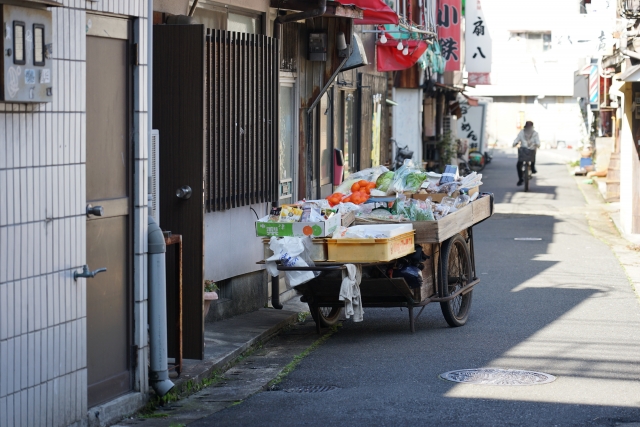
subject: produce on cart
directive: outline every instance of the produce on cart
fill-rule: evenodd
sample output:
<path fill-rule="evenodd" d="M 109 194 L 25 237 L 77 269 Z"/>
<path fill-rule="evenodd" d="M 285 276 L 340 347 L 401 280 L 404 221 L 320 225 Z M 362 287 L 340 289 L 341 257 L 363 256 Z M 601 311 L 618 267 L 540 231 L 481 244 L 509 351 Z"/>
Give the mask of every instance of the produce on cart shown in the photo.
<path fill-rule="evenodd" d="M 448 166 L 443 175 L 422 172 L 407 160 L 397 171 L 390 171 L 383 166 L 367 169 L 352 175 L 326 199 L 300 202 L 282 208 L 257 222 L 256 228 L 271 228 L 270 232 L 257 235 L 272 236 L 265 254 L 271 274 L 284 272 L 289 285 L 297 290 L 308 304 L 318 329 L 337 323 L 343 310 L 357 322 L 366 318 L 363 307 L 407 307 L 409 314 L 411 331 L 415 330 L 415 320 L 429 302 L 439 302 L 444 316 L 450 326 L 463 326 L 468 319 L 473 289 L 480 282 L 476 276 L 472 226 L 492 216 L 493 210 L 493 195 L 479 191 L 483 176 L 475 172 L 465 177 L 458 176 L 456 166 Z M 292 257 L 292 251 L 277 249 L 285 246 L 277 241 L 282 236 L 291 236 L 305 241 L 297 246 L 306 248 Z M 300 233 L 278 232 L 278 227 L 285 224 L 295 227 L 307 220 Z M 272 284 L 273 306 L 279 306 L 275 278 Z M 349 217 L 349 221 L 336 221 L 335 216 Z M 422 308 L 414 319 L 413 308 Z M 293 276 L 293 272 L 310 274 Z"/>

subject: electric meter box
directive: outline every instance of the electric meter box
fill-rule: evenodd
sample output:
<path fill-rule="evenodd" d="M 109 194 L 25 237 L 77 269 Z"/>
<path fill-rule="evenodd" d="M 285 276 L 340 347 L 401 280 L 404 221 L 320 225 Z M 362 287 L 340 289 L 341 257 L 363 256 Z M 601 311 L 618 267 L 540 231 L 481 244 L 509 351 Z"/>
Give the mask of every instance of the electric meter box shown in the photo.
<path fill-rule="evenodd" d="M 32 103 L 52 102 L 53 95 L 52 42 L 52 13 L 45 9 L 28 8 L 9 5 L 1 5 L 0 11 L 4 28 L 3 35 L 3 44 L 2 85 L 0 93 L 0 100 L 6 102 Z"/>

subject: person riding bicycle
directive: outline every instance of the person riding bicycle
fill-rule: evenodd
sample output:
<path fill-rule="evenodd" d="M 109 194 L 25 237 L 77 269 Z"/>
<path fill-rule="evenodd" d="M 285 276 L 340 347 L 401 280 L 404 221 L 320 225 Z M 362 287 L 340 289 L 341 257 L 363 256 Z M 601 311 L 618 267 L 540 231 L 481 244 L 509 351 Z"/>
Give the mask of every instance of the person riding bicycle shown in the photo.
<path fill-rule="evenodd" d="M 520 144 L 520 146 L 536 151 L 535 150 L 540 147 L 540 142 L 538 133 L 534 130 L 532 121 L 527 121 L 525 124 L 524 129 L 520 131 L 513 144 L 513 148 Z M 522 166 L 523 162 L 519 160 L 517 163 L 518 180 L 517 185 L 519 186 L 523 184 L 523 175 Z M 535 168 L 535 155 L 534 157 L 534 161 L 531 162 L 531 168 L 533 175 L 537 172 Z"/>

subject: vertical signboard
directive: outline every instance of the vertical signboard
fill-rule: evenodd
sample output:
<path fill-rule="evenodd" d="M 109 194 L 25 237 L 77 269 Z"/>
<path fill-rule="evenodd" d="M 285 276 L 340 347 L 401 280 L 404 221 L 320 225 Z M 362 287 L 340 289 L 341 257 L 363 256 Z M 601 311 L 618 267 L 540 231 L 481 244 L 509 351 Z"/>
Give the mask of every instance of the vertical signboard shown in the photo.
<path fill-rule="evenodd" d="M 485 116 L 486 104 L 482 103 L 476 106 L 471 106 L 467 103 L 460 103 L 461 117 L 457 121 L 457 134 L 459 138 L 468 140 L 469 152 L 473 152 L 477 151 L 482 152 L 484 144 L 485 120 Z"/>
<path fill-rule="evenodd" d="M 440 47 L 441 47 L 442 55 L 446 62 L 445 71 L 459 71 L 461 68 L 461 51 L 460 47 L 461 35 L 461 25 L 462 17 L 461 0 L 438 0 L 437 30 Z"/>
<path fill-rule="evenodd" d="M 465 64 L 468 74 L 468 82 L 469 86 L 474 86 L 480 84 L 486 85 L 491 84 L 490 79 L 492 56 L 492 42 L 481 5 L 481 0 L 466 0 L 465 11 Z"/>

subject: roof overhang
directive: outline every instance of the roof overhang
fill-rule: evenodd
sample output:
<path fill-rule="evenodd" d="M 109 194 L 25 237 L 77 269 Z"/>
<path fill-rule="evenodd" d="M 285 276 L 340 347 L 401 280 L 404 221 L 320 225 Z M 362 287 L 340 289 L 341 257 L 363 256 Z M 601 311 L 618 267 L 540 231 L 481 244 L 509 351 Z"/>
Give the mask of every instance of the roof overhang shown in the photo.
<path fill-rule="evenodd" d="M 617 77 L 617 79 L 622 81 L 629 82 L 636 82 L 640 81 L 640 65 L 635 65 L 628 68 Z"/>

